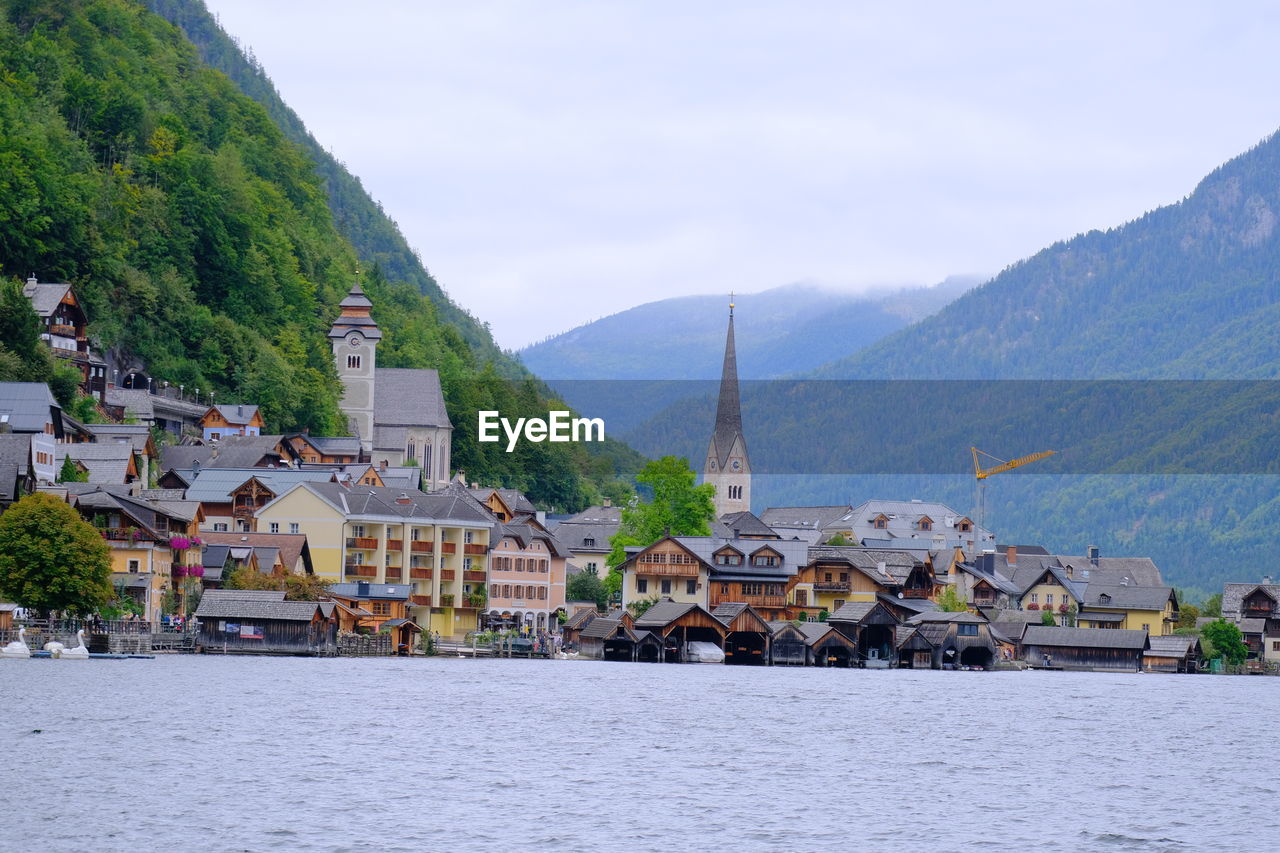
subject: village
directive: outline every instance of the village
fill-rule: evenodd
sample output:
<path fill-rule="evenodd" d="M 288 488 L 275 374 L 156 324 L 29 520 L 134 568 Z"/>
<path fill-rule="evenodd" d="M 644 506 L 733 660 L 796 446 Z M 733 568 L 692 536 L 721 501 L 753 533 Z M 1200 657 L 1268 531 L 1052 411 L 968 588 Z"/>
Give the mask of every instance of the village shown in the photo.
<path fill-rule="evenodd" d="M 1069 555 L 1035 544 L 1005 544 L 978 521 L 942 503 L 915 499 L 751 510 L 752 471 L 742 424 L 731 304 L 715 422 L 701 478 L 716 490 L 709 536 L 668 535 L 624 550 L 620 565 L 607 565 L 624 509 L 608 502 L 565 517 L 548 516 L 517 490 L 471 481 L 450 465 L 454 431 L 436 370 L 377 367 L 378 327 L 372 302 L 355 283 L 328 333 L 351 436 L 269 435 L 256 404 L 216 402 L 213 394 L 157 381 L 142 365 L 111 363 L 91 350 L 88 319 L 69 283 L 40 283 L 33 275 L 23 288 L 54 355 L 77 368 L 102 423 L 80 422 L 62 409 L 46 383 L 0 383 L 0 512 L 35 494 L 49 495 L 73 508 L 108 544 L 117 605 L 86 620 L 42 618 L 17 602 L 0 603 L 0 642 L 17 657 L 84 636 L 88 654 L 182 651 L 221 654 L 534 656 L 633 662 L 698 662 L 750 665 L 967 670 L 1034 669 L 1191 673 L 1224 669 L 1222 655 L 1208 655 L 1197 630 L 1221 621 L 1236 628 L 1247 652 L 1237 671 L 1274 674 L 1280 666 L 1280 586 L 1267 578 L 1226 584 L 1218 613 L 1184 625 L 1177 595 L 1148 557 L 1104 554 L 1088 542 Z M 585 574 L 603 579 L 613 568 L 621 582 L 609 601 L 573 600 L 574 579 Z"/>

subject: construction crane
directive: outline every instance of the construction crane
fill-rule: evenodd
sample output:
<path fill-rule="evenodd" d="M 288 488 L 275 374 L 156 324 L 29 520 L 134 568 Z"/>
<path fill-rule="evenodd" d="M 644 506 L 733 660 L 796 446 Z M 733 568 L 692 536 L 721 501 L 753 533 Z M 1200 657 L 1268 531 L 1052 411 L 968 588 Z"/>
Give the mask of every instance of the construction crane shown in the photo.
<path fill-rule="evenodd" d="M 978 497 L 979 511 L 978 526 L 985 528 L 985 480 L 990 477 L 1039 460 L 1055 454 L 1055 450 L 1040 451 L 1007 461 L 984 452 L 975 447 L 971 447 L 976 481 L 978 486 Z M 995 461 L 997 464 L 987 468 L 982 467 L 980 456 Z"/>

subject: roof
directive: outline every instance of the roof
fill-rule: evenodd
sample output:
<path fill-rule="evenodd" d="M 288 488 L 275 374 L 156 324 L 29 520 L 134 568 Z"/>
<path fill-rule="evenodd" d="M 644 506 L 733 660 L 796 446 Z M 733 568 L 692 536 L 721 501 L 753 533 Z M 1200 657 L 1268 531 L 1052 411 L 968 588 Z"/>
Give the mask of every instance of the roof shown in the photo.
<path fill-rule="evenodd" d="M 1162 610 L 1172 595 L 1172 588 L 1164 586 L 1153 586 L 1119 585 L 1111 586 L 1090 582 L 1086 590 L 1084 604 L 1089 607 L 1107 607 L 1123 609 L 1154 610 Z M 1109 600 L 1104 603 L 1103 596 L 1108 596 Z"/>
<path fill-rule="evenodd" d="M 971 532 L 962 533 L 957 525 L 968 516 L 940 502 L 911 500 L 907 501 L 873 499 L 858 505 L 826 525 L 826 531 L 850 530 L 855 538 L 860 539 L 865 535 L 896 540 L 913 540 L 926 544 L 941 541 L 950 544 L 990 542 L 993 538 L 989 531 L 981 529 L 970 518 Z M 927 516 L 933 523 L 930 530 L 919 529 L 916 522 Z M 875 528 L 872 521 L 883 514 L 887 520 L 885 528 Z"/>
<path fill-rule="evenodd" d="M 851 511 L 852 507 L 845 505 L 794 507 L 769 507 L 761 513 L 760 520 L 772 529 L 783 528 L 819 531 L 832 522 Z"/>
<path fill-rule="evenodd" d="M 1083 610 L 1077 614 L 1077 621 L 1101 622 L 1119 624 L 1125 621 L 1126 615 L 1122 613 L 1098 612 Z"/>
<path fill-rule="evenodd" d="M 203 595 L 195 615 L 198 619 L 214 619 L 225 618 L 300 621 L 311 621 L 321 604 L 314 601 L 284 601 L 284 591 L 208 590 Z M 247 592 L 263 592 L 267 595 L 247 596 Z"/>
<path fill-rule="evenodd" d="M 1126 578 L 1130 586 L 1161 587 L 1165 586 L 1159 569 L 1151 559 L 1146 557 L 1100 557 L 1095 560 L 1081 556 L 1052 555 L 1051 559 L 1061 566 L 1072 569 L 1073 579 L 1102 583 L 1108 585 L 1120 585 Z"/>
<path fill-rule="evenodd" d="M 92 484 L 123 484 L 127 482 L 129 466 L 135 453 L 132 443 L 125 444 L 107 443 L 91 443 L 61 444 L 55 446 L 55 467 L 61 468 L 64 459 L 68 457 L 83 464 L 88 473 L 88 482 Z"/>
<path fill-rule="evenodd" d="M 562 520 L 560 524 L 620 524 L 621 508 L 616 506 L 592 506 L 580 512 Z"/>
<path fill-rule="evenodd" d="M 828 623 L 812 621 L 805 621 L 798 625 L 799 630 L 803 634 L 807 644 L 811 646 L 819 642 L 829 634 L 834 632 L 843 638 L 844 636 L 832 625 Z"/>
<path fill-rule="evenodd" d="M 965 611 L 958 612 L 938 611 L 932 611 L 915 614 L 907 620 L 908 624 L 917 625 L 928 623 L 942 624 L 963 623 L 975 623 L 982 624 L 990 622 L 987 618 L 981 615 Z"/>
<path fill-rule="evenodd" d="M 746 457 L 746 445 L 742 430 L 742 422 L 734 333 L 733 310 L 731 305 L 729 316 L 725 350 L 718 396 L 716 416 L 711 443 L 714 452 L 717 456 L 720 470 L 725 470 L 731 450 L 737 442 L 741 442 L 743 456 Z"/>
<path fill-rule="evenodd" d="M 30 300 L 36 313 L 43 318 L 50 316 L 56 309 L 72 286 L 68 283 L 55 283 L 39 282 L 29 278 L 24 285 L 23 292 Z"/>
<path fill-rule="evenodd" d="M 580 637 L 585 638 L 591 638 L 604 639 L 610 637 L 622 623 L 621 620 L 602 618 L 598 618 L 592 620 L 586 627 L 581 630 Z"/>
<path fill-rule="evenodd" d="M 124 407 L 126 415 L 149 421 L 154 419 L 154 403 L 153 396 L 147 390 L 116 388 L 106 390 L 106 401 L 108 405 Z"/>
<path fill-rule="evenodd" d="M 189 482 L 186 494 L 187 499 L 208 503 L 227 503 L 231 501 L 230 492 L 246 483 L 252 478 L 256 478 L 277 497 L 300 482 L 330 482 L 334 472 L 326 470 L 298 470 L 287 468 L 268 468 L 246 467 L 225 468 L 221 467 L 203 467 L 184 478 Z M 187 471 L 180 471 L 183 476 Z"/>
<path fill-rule="evenodd" d="M 588 608 L 584 608 L 571 615 L 562 627 L 563 630 L 577 630 L 600 615 L 596 610 Z"/>
<path fill-rule="evenodd" d="M 216 410 L 230 425 L 248 425 L 259 411 L 258 405 L 244 404 L 216 404 L 210 410 Z"/>
<path fill-rule="evenodd" d="M 1148 647 L 1148 632 L 1140 630 L 1071 628 L 1028 625 L 1021 640 L 1024 646 L 1040 646 L 1107 649 L 1124 649 L 1141 650 Z"/>
<path fill-rule="evenodd" d="M 128 441 L 136 453 L 145 453 L 148 442 L 151 438 L 150 427 L 144 424 L 86 424 L 85 428 L 93 435 L 99 443 L 107 443 L 104 439 L 112 441 Z"/>
<path fill-rule="evenodd" d="M 310 552 L 306 534 L 226 532 L 213 532 L 201 531 L 200 535 L 205 545 L 248 546 L 256 550 L 269 549 L 277 549 L 280 563 L 291 572 L 302 559 L 306 573 L 312 571 Z M 274 556 L 266 568 L 274 564 Z M 259 553 L 260 563 L 264 555 Z"/>
<path fill-rule="evenodd" d="M 663 627 L 675 621 L 697 607 L 695 603 L 677 602 L 667 599 L 655 603 L 639 617 L 635 618 L 635 625 L 639 627 Z"/>
<path fill-rule="evenodd" d="M 1261 589 L 1275 600 L 1280 602 L 1280 584 L 1248 583 L 1226 583 L 1223 588 L 1221 613 L 1229 619 L 1239 615 L 1244 599 L 1257 589 Z"/>
<path fill-rule="evenodd" d="M 1265 633 L 1267 619 L 1262 618 L 1248 618 L 1237 620 L 1235 624 L 1243 634 Z"/>
<path fill-rule="evenodd" d="M 842 563 L 858 569 L 882 586 L 901 586 L 907 581 L 912 570 L 924 564 L 923 555 L 900 549 L 896 550 L 871 549 L 860 546 L 832 546 L 822 545 L 809 547 L 807 553 L 809 564 L 820 561 Z"/>
<path fill-rule="evenodd" d="M 878 602 L 848 602 L 829 615 L 827 621 L 860 622 L 872 609 L 876 607 Z"/>
<path fill-rule="evenodd" d="M 358 486 L 349 488 L 341 484 L 304 482 L 292 487 L 306 489 L 346 516 L 372 516 L 427 520 L 440 519 L 476 526 L 491 527 L 497 524 L 492 515 L 472 498 L 444 490 L 430 494 L 419 491 L 384 487 Z"/>
<path fill-rule="evenodd" d="M 0 433 L 0 498 L 9 499 L 15 497 L 11 491 L 16 485 L 19 476 L 26 476 L 31 467 L 31 434 L 22 434 Z"/>
<path fill-rule="evenodd" d="M 430 369 L 376 368 L 374 380 L 374 400 L 375 448 L 384 446 L 378 440 L 377 431 L 379 427 L 390 426 L 415 427 L 419 426 L 451 428 L 437 370 Z M 401 451 L 405 445 L 402 441 L 390 446 Z"/>
<path fill-rule="evenodd" d="M 1183 635 L 1150 635 L 1149 640 L 1150 655 L 1160 657 L 1164 656 L 1185 657 L 1191 652 L 1198 641 L 1196 637 Z"/>
<path fill-rule="evenodd" d="M 0 382 L 0 423 L 7 423 L 11 431 L 17 433 L 41 433 L 53 418 L 53 410 L 61 410 L 46 383 Z"/>
<path fill-rule="evenodd" d="M 750 511 L 724 514 L 715 524 L 714 532 L 725 538 L 748 537 L 780 538 L 778 534 Z"/>
<path fill-rule="evenodd" d="M 763 577 L 788 577 L 794 575 L 806 564 L 808 553 L 806 544 L 801 541 L 787 540 L 734 539 L 715 536 L 700 537 L 680 536 L 671 538 L 712 568 L 718 579 L 731 575 L 755 579 Z M 742 553 L 746 558 L 740 566 L 715 566 L 714 554 L 727 545 Z M 750 555 L 764 548 L 781 555 L 781 565 L 771 567 L 751 565 Z"/>
<path fill-rule="evenodd" d="M 355 599 L 372 600 L 385 600 L 406 601 L 411 593 L 412 585 L 407 583 L 395 584 L 361 583 L 357 582 L 330 584 L 329 591 L 333 594 Z"/>
<path fill-rule="evenodd" d="M 248 436 L 230 435 L 222 438 L 214 445 L 178 445 L 165 447 L 161 451 L 161 466 L 163 470 L 195 468 L 198 461 L 200 468 L 257 468 L 265 460 L 269 463 L 275 459 L 285 460 L 276 448 L 283 443 L 283 435 L 260 435 Z"/>

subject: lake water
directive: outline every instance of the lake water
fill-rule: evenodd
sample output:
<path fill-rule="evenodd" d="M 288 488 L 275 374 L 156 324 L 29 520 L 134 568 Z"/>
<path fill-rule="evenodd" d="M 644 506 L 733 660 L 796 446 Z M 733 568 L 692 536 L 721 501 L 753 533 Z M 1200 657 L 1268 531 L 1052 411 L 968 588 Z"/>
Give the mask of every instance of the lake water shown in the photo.
<path fill-rule="evenodd" d="M 471 850 L 938 850 L 1273 851 L 1280 848 L 1276 748 L 1280 722 L 1280 678 L 1253 677 L 777 669 L 514 660 L 241 658 L 163 656 L 152 661 L 0 661 L 0 779 L 4 800 L 0 848 L 14 851 Z"/>

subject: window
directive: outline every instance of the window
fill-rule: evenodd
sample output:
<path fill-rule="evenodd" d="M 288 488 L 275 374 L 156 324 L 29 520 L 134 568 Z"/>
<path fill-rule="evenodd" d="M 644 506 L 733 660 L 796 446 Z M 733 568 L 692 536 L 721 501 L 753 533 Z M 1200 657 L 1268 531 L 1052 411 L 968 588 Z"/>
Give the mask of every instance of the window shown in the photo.
<path fill-rule="evenodd" d="M 515 570 L 520 572 L 524 571 L 525 566 L 525 562 L 524 558 L 517 558 L 515 561 Z"/>
<path fill-rule="evenodd" d="M 841 572 L 839 578 L 841 583 L 849 583 L 849 572 Z"/>
<path fill-rule="evenodd" d="M 957 626 L 957 636 L 978 636 L 978 625 L 971 623 L 962 623 Z"/>
<path fill-rule="evenodd" d="M 795 595 L 795 604 L 798 606 L 807 606 L 807 591 L 802 589 L 797 589 Z"/>
<path fill-rule="evenodd" d="M 365 538 L 365 526 L 358 524 L 352 525 L 352 536 L 356 538 Z"/>
<path fill-rule="evenodd" d="M 347 355 L 347 365 L 348 369 L 359 369 L 361 366 L 361 355 Z"/>
<path fill-rule="evenodd" d="M 583 540 L 583 547 L 595 547 L 595 539 L 592 537 L 585 537 Z"/>
<path fill-rule="evenodd" d="M 406 459 L 411 460 L 416 459 L 416 443 L 413 439 L 409 439 L 406 448 Z"/>
<path fill-rule="evenodd" d="M 280 532 L 279 522 L 271 522 L 269 525 L 269 533 L 276 534 Z"/>
<path fill-rule="evenodd" d="M 778 558 L 774 556 L 764 555 L 758 555 L 752 558 L 752 565 L 759 567 L 776 567 L 778 564 Z"/>
<path fill-rule="evenodd" d="M 762 594 L 763 589 L 763 585 L 759 583 L 742 583 L 742 592 L 744 596 L 757 596 Z"/>
<path fill-rule="evenodd" d="M 1274 652 L 1280 652 L 1280 640 L 1273 640 L 1271 650 Z"/>
<path fill-rule="evenodd" d="M 636 588 L 638 593 L 643 594 L 647 593 L 648 586 L 648 582 L 646 578 L 638 578 L 636 581 Z"/>
<path fill-rule="evenodd" d="M 300 531 L 300 527 L 299 523 L 295 522 L 291 522 L 289 525 L 289 533 L 294 534 L 298 534 Z"/>
<path fill-rule="evenodd" d="M 1148 631 L 1149 633 L 1149 624 L 1144 623 L 1141 627 L 1144 631 Z"/>
<path fill-rule="evenodd" d="M 716 561 L 718 565 L 735 566 L 741 565 L 741 556 L 736 554 L 728 553 L 724 553 L 716 555 Z"/>
<path fill-rule="evenodd" d="M 824 576 L 824 580 L 826 583 L 830 583 L 833 581 L 833 577 L 832 573 L 828 572 Z"/>
<path fill-rule="evenodd" d="M 1046 593 L 1046 605 L 1051 606 L 1054 604 L 1054 593 Z"/>
<path fill-rule="evenodd" d="M 960 532 L 968 532 L 972 529 L 970 523 L 966 521 L 959 524 L 958 528 Z"/>
<path fill-rule="evenodd" d="M 919 529 L 923 531 L 927 531 L 931 530 L 932 526 L 931 520 L 927 519 L 921 519 L 918 524 Z"/>
<path fill-rule="evenodd" d="M 1031 603 L 1038 603 L 1038 594 L 1033 592 L 1030 596 Z"/>
<path fill-rule="evenodd" d="M 140 571 L 140 559 L 128 559 L 128 571 L 131 573 L 136 573 Z"/>
<path fill-rule="evenodd" d="M 671 592 L 671 579 L 662 579 L 660 583 L 661 593 L 668 596 Z"/>
<path fill-rule="evenodd" d="M 217 522 L 219 523 L 214 523 L 213 528 L 214 532 L 228 532 L 228 524 L 224 522 Z"/>
<path fill-rule="evenodd" d="M 469 530 L 464 532 L 464 544 L 472 544 L 474 537 L 474 532 Z"/>
<path fill-rule="evenodd" d="M 877 529 L 886 529 L 887 525 L 887 519 L 883 517 L 877 517 L 874 522 L 874 527 Z"/>
<path fill-rule="evenodd" d="M 697 590 L 697 581 L 694 579 L 689 579 L 686 583 L 686 594 L 691 595 L 695 595 Z"/>
<path fill-rule="evenodd" d="M 390 612 L 390 602 L 386 601 L 374 601 L 372 604 L 372 612 L 374 616 L 389 616 Z"/>
<path fill-rule="evenodd" d="M 248 521 L 243 519 L 238 522 L 239 531 L 246 533 L 250 532 L 250 525 Z"/>
<path fill-rule="evenodd" d="M 586 565 L 586 571 L 594 575 L 598 574 L 597 563 L 595 562 L 588 562 Z"/>
<path fill-rule="evenodd" d="M 538 592 L 538 600 L 547 600 L 547 587 L 539 587 Z"/>

